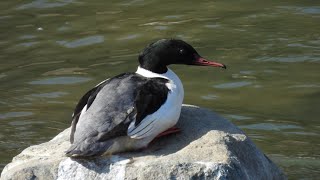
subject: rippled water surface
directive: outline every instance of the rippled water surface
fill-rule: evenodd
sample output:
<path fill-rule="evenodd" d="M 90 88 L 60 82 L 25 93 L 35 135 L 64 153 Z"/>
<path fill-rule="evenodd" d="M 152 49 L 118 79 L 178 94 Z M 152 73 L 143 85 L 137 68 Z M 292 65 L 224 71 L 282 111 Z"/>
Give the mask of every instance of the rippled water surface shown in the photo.
<path fill-rule="evenodd" d="M 320 125 L 319 121 L 320 95 L 320 3 L 316 1 L 294 0 L 269 2 L 247 0 L 233 1 L 165 1 L 155 0 L 109 1 L 95 0 L 91 1 L 71 0 L 27 0 L 23 1 L 0 1 L 0 165 L 0 171 L 13 157 L 30 145 L 45 142 L 70 125 L 70 117 L 77 101 L 87 90 L 104 79 L 126 71 L 135 71 L 137 64 L 137 55 L 142 48 L 152 41 L 162 38 L 180 38 L 192 44 L 201 55 L 227 64 L 228 70 L 202 67 L 170 66 L 181 78 L 185 87 L 185 103 L 197 105 L 211 109 L 226 117 L 243 129 L 266 154 L 283 169 L 291 179 L 316 179 L 320 174 Z"/>

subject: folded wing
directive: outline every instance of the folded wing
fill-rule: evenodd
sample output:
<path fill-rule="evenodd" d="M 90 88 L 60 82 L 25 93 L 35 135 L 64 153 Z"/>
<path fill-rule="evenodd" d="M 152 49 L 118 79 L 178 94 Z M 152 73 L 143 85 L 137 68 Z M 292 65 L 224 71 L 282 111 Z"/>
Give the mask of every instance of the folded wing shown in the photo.
<path fill-rule="evenodd" d="M 146 78 L 135 73 L 125 73 L 127 74 L 122 74 L 103 82 L 89 91 L 81 98 L 74 111 L 70 139 L 71 143 L 73 143 L 66 153 L 70 155 L 89 156 L 102 154 L 110 148 L 114 142 L 115 137 L 128 136 L 131 138 L 142 138 L 152 132 L 153 124 L 156 119 L 145 118 L 159 109 L 166 100 L 169 92 L 169 90 L 166 85 L 169 80 L 162 78 Z"/>

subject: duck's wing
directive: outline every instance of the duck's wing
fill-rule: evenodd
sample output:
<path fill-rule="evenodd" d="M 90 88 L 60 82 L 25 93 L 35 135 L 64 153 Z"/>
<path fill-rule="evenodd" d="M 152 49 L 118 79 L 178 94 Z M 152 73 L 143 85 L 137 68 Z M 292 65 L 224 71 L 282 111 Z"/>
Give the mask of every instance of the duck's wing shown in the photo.
<path fill-rule="evenodd" d="M 116 137 L 129 135 L 130 137 L 137 138 L 141 138 L 143 130 L 147 130 L 149 126 L 143 119 L 148 115 L 158 110 L 167 98 L 169 90 L 165 84 L 169 81 L 167 79 L 159 78 L 146 78 L 135 73 L 127 73 L 112 78 L 100 84 L 86 93 L 81 99 L 75 109 L 73 116 L 72 129 L 70 137 L 70 140 L 73 144 L 66 153 L 70 155 L 75 154 L 84 156 L 88 156 L 102 154 L 110 145 L 108 140 Z M 131 131 L 128 130 L 129 126 Z"/>
<path fill-rule="evenodd" d="M 103 87 L 107 84 L 110 79 L 106 79 L 108 80 L 103 81 L 96 86 L 90 90 L 81 98 L 76 106 L 74 111 L 72 115 L 71 131 L 70 138 L 70 142 L 73 143 L 74 141 L 74 135 L 78 121 L 82 111 L 84 111 L 90 107 L 97 95 Z"/>

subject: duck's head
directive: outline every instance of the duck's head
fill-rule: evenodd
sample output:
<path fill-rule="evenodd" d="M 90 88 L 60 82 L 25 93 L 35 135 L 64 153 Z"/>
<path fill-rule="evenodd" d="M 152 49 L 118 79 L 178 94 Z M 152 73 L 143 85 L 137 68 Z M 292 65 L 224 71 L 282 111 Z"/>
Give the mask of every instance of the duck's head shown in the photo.
<path fill-rule="evenodd" d="M 140 67 L 151 71 L 157 73 L 161 74 L 167 72 L 167 66 L 171 64 L 184 64 L 188 65 L 207 66 L 226 68 L 227 67 L 223 64 L 207 60 L 199 55 L 195 49 L 192 46 L 181 40 L 173 39 L 163 39 L 155 42 L 149 45 L 140 53 L 139 58 Z"/>

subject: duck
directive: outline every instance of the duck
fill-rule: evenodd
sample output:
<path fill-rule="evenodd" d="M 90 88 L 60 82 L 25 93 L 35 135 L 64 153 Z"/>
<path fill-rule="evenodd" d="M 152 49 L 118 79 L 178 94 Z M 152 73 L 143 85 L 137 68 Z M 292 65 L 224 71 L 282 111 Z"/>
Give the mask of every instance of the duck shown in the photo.
<path fill-rule="evenodd" d="M 107 155 L 130 151 L 134 151 L 146 148 L 151 141 L 158 137 L 178 132 L 181 130 L 175 126 L 179 119 L 184 96 L 184 90 L 182 82 L 179 78 L 168 66 L 173 64 L 218 67 L 226 69 L 224 64 L 208 60 L 199 55 L 195 49 L 183 40 L 175 39 L 161 39 L 146 46 L 138 56 L 139 65 L 136 72 L 127 72 L 105 80 L 100 83 L 83 95 L 76 106 L 73 113 L 72 118 L 69 149 L 65 152 L 67 156 L 78 157 L 86 157 Z"/>

